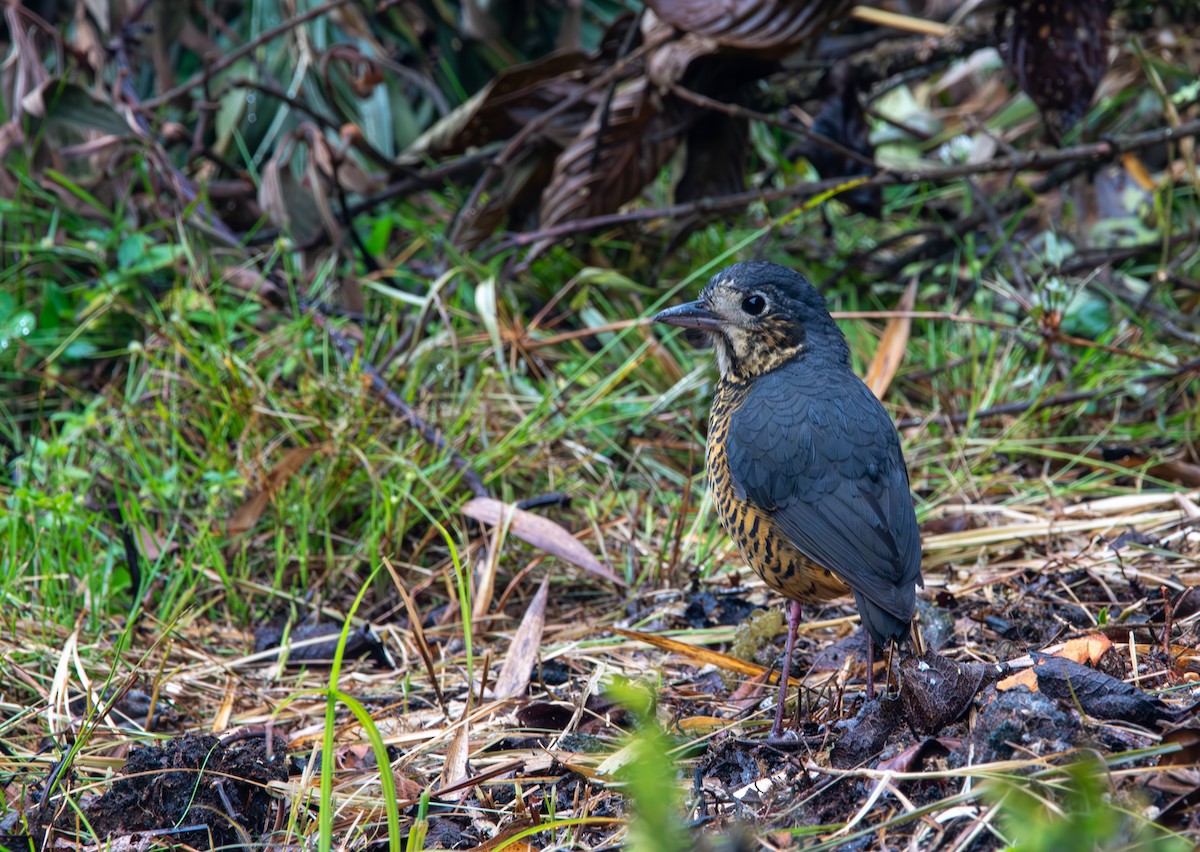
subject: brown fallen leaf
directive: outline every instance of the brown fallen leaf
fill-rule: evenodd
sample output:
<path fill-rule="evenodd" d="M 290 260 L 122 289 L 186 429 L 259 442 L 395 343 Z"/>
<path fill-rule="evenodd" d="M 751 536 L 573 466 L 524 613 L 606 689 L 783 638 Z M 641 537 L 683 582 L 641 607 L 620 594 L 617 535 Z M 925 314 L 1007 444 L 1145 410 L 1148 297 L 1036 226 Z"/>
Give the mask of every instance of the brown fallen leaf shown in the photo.
<path fill-rule="evenodd" d="M 1097 664 L 1112 646 L 1112 642 L 1106 635 L 1098 633 L 1092 633 L 1084 636 L 1068 640 L 1056 655 L 1067 658 L 1082 664 Z"/>
<path fill-rule="evenodd" d="M 470 780 L 468 759 L 469 755 L 469 732 L 472 726 L 465 720 L 457 728 L 451 741 L 444 759 L 443 770 L 439 783 L 439 793 L 449 801 L 462 801 L 470 792 L 470 785 L 463 785 L 462 782 Z M 470 712 L 469 704 L 463 711 L 464 717 Z"/>
<path fill-rule="evenodd" d="M 478 497 L 465 503 L 461 510 L 469 517 L 492 526 L 499 526 L 505 519 L 509 524 L 509 530 L 523 540 L 548 553 L 615 584 L 624 586 L 625 582 L 614 574 L 565 528 L 553 521 L 494 498 Z"/>
<path fill-rule="evenodd" d="M 897 315 L 889 320 L 864 380 L 877 398 L 882 399 L 900 364 L 906 351 L 911 329 L 911 317 L 904 315 L 914 310 L 917 280 L 914 276 L 896 306 Z"/>
<path fill-rule="evenodd" d="M 704 732 L 728 727 L 732 724 L 730 720 L 711 716 L 695 716 L 680 719 L 675 723 L 680 730 L 685 731 L 700 731 Z"/>
<path fill-rule="evenodd" d="M 915 731 L 925 734 L 936 734 L 966 714 L 993 666 L 953 660 L 931 651 L 927 651 L 919 657 L 906 657 L 900 662 L 901 681 L 904 685 L 901 694 L 904 718 Z"/>
<path fill-rule="evenodd" d="M 1155 462 L 1150 454 L 1135 448 L 1119 447 L 1090 451 L 1085 458 L 1095 460 L 1107 465 L 1115 465 L 1188 488 L 1200 488 L 1200 466 L 1182 459 L 1168 459 Z"/>
<path fill-rule="evenodd" d="M 712 665 L 727 671 L 752 676 L 762 676 L 768 671 L 764 667 L 718 652 L 705 648 L 688 644 L 662 636 L 612 627 L 611 631 L 631 639 L 644 642 L 661 650 L 680 655 L 697 666 Z M 772 671 L 770 683 L 778 682 L 778 674 Z M 799 686 L 802 681 L 792 676 L 790 682 Z"/>
<path fill-rule="evenodd" d="M 1104 635 L 1097 632 L 1069 640 L 1054 652 L 1054 656 L 1062 657 L 1081 664 L 1090 665 L 1096 664 L 1112 646 L 1112 642 Z M 1037 675 L 1032 667 L 998 681 L 995 688 L 999 691 L 1004 691 L 1025 685 L 1031 691 L 1038 691 Z"/>
<path fill-rule="evenodd" d="M 648 5 L 658 17 L 684 32 L 705 36 L 721 48 L 749 51 L 762 60 L 782 58 L 820 35 L 834 22 L 845 16 L 852 4 L 844 0 L 827 0 L 823 2 L 793 2 L 789 0 L 726 0 L 717 4 L 706 0 L 651 0 Z"/>
<path fill-rule="evenodd" d="M 545 578 L 530 604 L 515 634 L 494 687 L 494 698 L 502 699 L 517 695 L 525 689 L 530 680 L 530 675 L 537 660 L 545 623 L 545 615 L 548 596 L 549 578 Z"/>
<path fill-rule="evenodd" d="M 1197 704 L 1186 707 L 1173 706 L 1131 684 L 1087 666 L 1062 657 L 1041 655 L 1033 652 L 1038 692 L 1046 696 L 1074 706 L 1084 713 L 1097 719 L 1126 721 L 1138 725 L 1176 723 L 1195 716 Z"/>
<path fill-rule="evenodd" d="M 168 539 L 166 535 L 146 526 L 137 525 L 132 530 L 140 555 L 147 561 L 153 563 L 163 554 L 171 554 L 180 548 L 180 542 L 176 538 Z"/>
<path fill-rule="evenodd" d="M 576 137 L 555 160 L 552 175 L 542 195 L 538 216 L 540 227 L 544 229 L 563 223 L 615 211 L 635 197 L 671 158 L 683 138 L 680 129 L 664 111 L 656 88 L 643 76 L 618 85 L 612 98 L 597 106 Z M 551 241 L 544 239 L 532 245 L 527 262 L 547 248 Z"/>
<path fill-rule="evenodd" d="M 227 531 L 230 536 L 236 536 L 247 532 L 254 527 L 276 492 L 319 450 L 323 448 L 323 444 L 306 447 L 296 447 L 288 450 L 268 474 L 265 487 L 253 494 L 235 511 L 227 526 Z"/>
<path fill-rule="evenodd" d="M 926 761 L 932 758 L 949 756 L 955 748 L 961 747 L 961 741 L 950 738 L 927 738 L 909 747 L 900 753 L 888 759 L 882 761 L 875 767 L 876 771 L 905 772 L 921 772 Z"/>

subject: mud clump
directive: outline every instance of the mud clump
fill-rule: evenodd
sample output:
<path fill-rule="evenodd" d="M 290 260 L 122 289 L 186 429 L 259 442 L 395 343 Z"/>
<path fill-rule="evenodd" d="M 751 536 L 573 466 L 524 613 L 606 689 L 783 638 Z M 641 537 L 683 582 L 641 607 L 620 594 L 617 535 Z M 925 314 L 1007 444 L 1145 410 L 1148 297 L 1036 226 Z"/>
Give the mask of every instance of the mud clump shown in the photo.
<path fill-rule="evenodd" d="M 120 776 L 105 793 L 84 806 L 94 836 L 104 839 L 152 832 L 164 840 L 198 848 L 243 846 L 257 841 L 280 819 L 283 802 L 268 791 L 268 782 L 287 780 L 289 762 L 284 741 L 276 738 L 270 751 L 263 737 L 222 741 L 211 735 L 186 735 L 159 745 L 132 749 Z M 58 830 L 75 830 L 75 814 L 69 810 L 56 820 Z"/>

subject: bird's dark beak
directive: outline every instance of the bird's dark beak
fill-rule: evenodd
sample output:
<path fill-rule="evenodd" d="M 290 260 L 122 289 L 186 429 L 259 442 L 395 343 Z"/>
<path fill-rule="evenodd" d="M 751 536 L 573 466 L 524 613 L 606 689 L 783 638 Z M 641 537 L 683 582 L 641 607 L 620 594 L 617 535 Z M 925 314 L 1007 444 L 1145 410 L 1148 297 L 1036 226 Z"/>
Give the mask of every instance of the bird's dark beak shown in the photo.
<path fill-rule="evenodd" d="M 687 329 L 693 329 L 713 333 L 721 331 L 723 324 L 720 316 L 708 309 L 703 301 L 695 301 L 663 310 L 654 316 L 654 321 L 676 326 Z"/>

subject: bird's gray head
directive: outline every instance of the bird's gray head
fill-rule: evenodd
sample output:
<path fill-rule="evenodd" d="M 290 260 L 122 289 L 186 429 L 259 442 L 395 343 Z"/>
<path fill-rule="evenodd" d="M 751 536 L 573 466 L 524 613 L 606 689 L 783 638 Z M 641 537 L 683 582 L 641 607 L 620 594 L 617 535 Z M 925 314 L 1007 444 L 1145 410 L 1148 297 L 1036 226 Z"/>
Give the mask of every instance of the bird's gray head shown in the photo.
<path fill-rule="evenodd" d="M 766 373 L 801 355 L 818 361 L 832 359 L 839 363 L 849 363 L 849 352 L 844 336 L 830 316 L 824 298 L 800 273 L 770 262 L 742 262 L 720 271 L 705 286 L 698 300 L 662 311 L 653 318 L 657 321 L 699 331 L 710 339 L 714 347 L 722 377 L 735 381 L 747 381 Z"/>

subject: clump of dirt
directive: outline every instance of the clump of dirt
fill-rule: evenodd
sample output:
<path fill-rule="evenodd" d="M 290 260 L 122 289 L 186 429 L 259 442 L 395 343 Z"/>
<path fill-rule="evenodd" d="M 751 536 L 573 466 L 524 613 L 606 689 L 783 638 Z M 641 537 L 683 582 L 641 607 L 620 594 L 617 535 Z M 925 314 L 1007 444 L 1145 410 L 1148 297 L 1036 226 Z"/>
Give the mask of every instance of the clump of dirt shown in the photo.
<path fill-rule="evenodd" d="M 101 839 L 149 832 L 169 836 L 170 841 L 198 848 L 235 847 L 255 843 L 283 817 L 283 802 L 268 791 L 267 782 L 287 780 L 289 763 L 284 740 L 276 738 L 270 751 L 263 736 L 224 742 L 211 735 L 184 735 L 160 745 L 135 748 L 129 754 L 121 775 L 108 791 L 84 807 L 93 833 Z M 57 828 L 75 830 L 75 813 L 68 811 L 59 817 Z"/>
<path fill-rule="evenodd" d="M 1007 760 L 1016 750 L 1035 755 L 1053 754 L 1067 751 L 1082 738 L 1082 728 L 1077 714 L 1063 707 L 1042 693 L 1021 688 L 998 693 L 979 713 L 971 738 L 975 745 L 975 754 L 980 762 Z"/>

